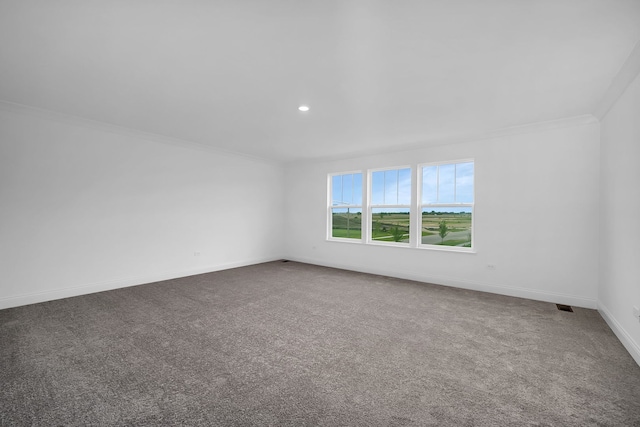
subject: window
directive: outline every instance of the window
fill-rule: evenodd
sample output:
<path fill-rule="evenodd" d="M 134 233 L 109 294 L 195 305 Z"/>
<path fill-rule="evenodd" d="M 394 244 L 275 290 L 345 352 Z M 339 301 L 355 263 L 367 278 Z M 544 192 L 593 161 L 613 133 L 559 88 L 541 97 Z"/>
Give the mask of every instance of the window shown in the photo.
<path fill-rule="evenodd" d="M 380 170 L 371 172 L 371 181 L 370 204 L 371 209 L 370 224 L 370 242 L 395 242 L 408 245 L 410 241 L 411 181 L 411 168 Z"/>
<path fill-rule="evenodd" d="M 348 173 L 342 174 L 330 175 L 330 198 L 329 217 L 331 234 L 329 238 L 348 239 L 362 239 L 362 173 Z"/>
<path fill-rule="evenodd" d="M 419 246 L 424 245 L 440 245 L 464 248 L 471 248 L 473 243 L 474 178 L 474 161 L 462 161 L 461 162 L 423 165 L 419 170 L 419 176 L 421 184 L 421 192 L 418 210 L 421 214 L 421 218 Z"/>
<path fill-rule="evenodd" d="M 366 173 L 358 171 L 333 174 L 328 175 L 327 239 L 337 241 L 346 241 L 370 244 L 464 252 L 474 252 L 474 159 L 465 159 L 445 162 L 417 164 L 413 167 L 408 166 L 370 170 Z"/>

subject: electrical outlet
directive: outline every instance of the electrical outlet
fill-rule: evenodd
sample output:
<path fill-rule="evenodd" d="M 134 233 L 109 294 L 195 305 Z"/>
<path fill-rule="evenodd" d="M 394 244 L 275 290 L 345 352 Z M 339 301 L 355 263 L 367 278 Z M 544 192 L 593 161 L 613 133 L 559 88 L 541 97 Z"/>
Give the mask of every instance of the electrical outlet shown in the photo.
<path fill-rule="evenodd" d="M 496 268 L 497 267 L 493 264 L 487 264 L 487 269 L 491 270 L 495 270 Z"/>
<path fill-rule="evenodd" d="M 194 256 L 196 256 L 196 257 L 201 255 L 202 254 L 198 251 L 196 251 L 195 253 L 194 251 Z"/>
<path fill-rule="evenodd" d="M 633 309 L 633 313 L 634 317 L 638 318 L 640 322 L 640 308 L 639 310 L 638 306 L 634 306 Z"/>

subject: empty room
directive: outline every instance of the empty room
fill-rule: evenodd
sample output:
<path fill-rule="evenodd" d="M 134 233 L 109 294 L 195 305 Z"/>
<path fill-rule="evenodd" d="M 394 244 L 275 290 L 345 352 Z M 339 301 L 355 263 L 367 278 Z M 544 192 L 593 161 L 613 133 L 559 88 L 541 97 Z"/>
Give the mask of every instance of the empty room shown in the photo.
<path fill-rule="evenodd" d="M 640 0 L 486 0 L 172 1 L 0 0 L 0 426 L 441 426 L 640 426 L 640 102 Z"/>

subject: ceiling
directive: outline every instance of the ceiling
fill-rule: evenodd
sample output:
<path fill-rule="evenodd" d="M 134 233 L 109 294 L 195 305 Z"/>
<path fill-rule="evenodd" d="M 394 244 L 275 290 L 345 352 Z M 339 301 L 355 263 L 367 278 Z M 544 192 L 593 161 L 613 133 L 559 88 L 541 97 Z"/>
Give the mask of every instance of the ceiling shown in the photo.
<path fill-rule="evenodd" d="M 180 0 L 74 0 L 0 0 L 0 100 L 34 107 L 282 162 L 347 155 L 373 150 L 393 150 L 429 140 L 593 113 L 640 37 L 640 0 L 316 0 Z M 307 114 L 297 111 L 301 103 L 311 107 Z"/>

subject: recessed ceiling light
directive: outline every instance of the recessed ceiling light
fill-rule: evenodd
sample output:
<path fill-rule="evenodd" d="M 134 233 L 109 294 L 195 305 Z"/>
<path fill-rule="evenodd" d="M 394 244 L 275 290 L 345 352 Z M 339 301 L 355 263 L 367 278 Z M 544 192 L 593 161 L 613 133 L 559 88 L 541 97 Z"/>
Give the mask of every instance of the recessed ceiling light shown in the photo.
<path fill-rule="evenodd" d="M 309 111 L 309 107 L 305 105 L 302 105 L 298 107 L 298 110 L 302 112 L 306 112 Z"/>

